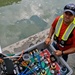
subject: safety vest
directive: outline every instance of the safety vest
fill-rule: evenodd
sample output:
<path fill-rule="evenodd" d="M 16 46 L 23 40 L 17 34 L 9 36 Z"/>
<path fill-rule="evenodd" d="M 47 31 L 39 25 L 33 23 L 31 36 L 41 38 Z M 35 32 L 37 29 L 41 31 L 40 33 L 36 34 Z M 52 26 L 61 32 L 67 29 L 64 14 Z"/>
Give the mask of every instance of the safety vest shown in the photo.
<path fill-rule="evenodd" d="M 60 44 L 60 46 L 64 47 L 66 45 L 66 41 L 67 41 L 70 35 L 75 27 L 75 17 L 74 19 L 70 24 L 70 26 L 69 24 L 66 30 L 62 36 L 61 41 L 58 40 L 59 35 L 61 27 L 62 27 L 63 19 L 63 15 L 61 16 L 60 17 L 56 25 L 54 36 L 54 40 L 55 42 Z"/>

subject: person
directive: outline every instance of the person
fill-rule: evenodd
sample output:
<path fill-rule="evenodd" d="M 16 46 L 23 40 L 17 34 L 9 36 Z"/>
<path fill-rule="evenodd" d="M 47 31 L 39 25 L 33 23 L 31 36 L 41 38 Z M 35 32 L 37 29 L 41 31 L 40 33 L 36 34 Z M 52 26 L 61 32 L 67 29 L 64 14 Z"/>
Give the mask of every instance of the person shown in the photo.
<path fill-rule="evenodd" d="M 55 47 L 56 51 L 55 49 L 55 54 L 58 56 L 62 56 L 62 57 L 66 62 L 68 58 L 68 54 L 75 53 L 75 4 L 71 3 L 66 5 L 65 6 L 63 12 L 64 13 L 60 16 L 57 16 L 53 22 L 50 29 L 49 34 L 45 41 L 46 45 L 50 44 L 51 43 L 51 39 L 53 36 L 53 40 L 52 45 Z"/>

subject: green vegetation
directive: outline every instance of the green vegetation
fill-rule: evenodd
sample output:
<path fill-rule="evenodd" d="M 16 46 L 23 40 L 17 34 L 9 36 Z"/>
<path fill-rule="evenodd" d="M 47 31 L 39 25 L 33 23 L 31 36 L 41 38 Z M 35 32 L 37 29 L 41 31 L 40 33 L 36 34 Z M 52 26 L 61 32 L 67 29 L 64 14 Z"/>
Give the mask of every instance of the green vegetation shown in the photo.
<path fill-rule="evenodd" d="M 22 0 L 0 0 L 0 7 L 10 5 L 14 3 L 14 2 L 17 3 Z"/>

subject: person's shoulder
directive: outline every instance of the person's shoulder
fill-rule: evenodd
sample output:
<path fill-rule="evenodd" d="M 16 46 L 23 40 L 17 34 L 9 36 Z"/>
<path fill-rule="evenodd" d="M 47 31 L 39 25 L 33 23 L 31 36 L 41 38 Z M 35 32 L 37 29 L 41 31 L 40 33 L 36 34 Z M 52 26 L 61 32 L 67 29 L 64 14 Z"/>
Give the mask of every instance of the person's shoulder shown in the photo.
<path fill-rule="evenodd" d="M 58 20 L 60 17 L 61 16 L 58 16 L 54 19 Z"/>
<path fill-rule="evenodd" d="M 52 25 L 54 29 L 56 25 L 60 17 L 61 16 L 57 16 L 54 20 L 52 24 Z"/>
<path fill-rule="evenodd" d="M 59 20 L 60 16 L 57 16 L 54 21 L 57 22 Z"/>

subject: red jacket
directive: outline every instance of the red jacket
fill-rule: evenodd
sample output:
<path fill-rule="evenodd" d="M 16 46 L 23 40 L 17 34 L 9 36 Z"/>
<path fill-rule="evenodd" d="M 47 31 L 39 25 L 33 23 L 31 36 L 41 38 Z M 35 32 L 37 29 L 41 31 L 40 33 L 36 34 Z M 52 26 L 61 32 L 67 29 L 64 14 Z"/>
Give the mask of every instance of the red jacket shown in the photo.
<path fill-rule="evenodd" d="M 75 47 L 75 29 L 74 29 L 71 34 L 72 34 L 72 38 L 71 36 L 67 41 L 67 44 L 71 44 L 69 45 L 64 46 L 66 47 L 61 47 L 58 43 L 57 45 L 60 50 L 66 50 L 72 47 Z M 63 35 L 65 31 L 68 26 L 68 25 L 63 23 L 61 28 L 60 33 L 58 39 L 59 40 L 61 40 L 62 36 Z M 58 18 L 57 16 L 52 24 L 53 29 L 55 29 L 57 23 L 59 18 L 59 15 Z"/>

